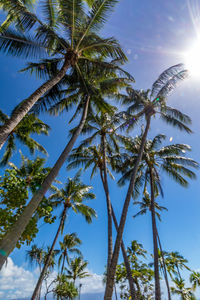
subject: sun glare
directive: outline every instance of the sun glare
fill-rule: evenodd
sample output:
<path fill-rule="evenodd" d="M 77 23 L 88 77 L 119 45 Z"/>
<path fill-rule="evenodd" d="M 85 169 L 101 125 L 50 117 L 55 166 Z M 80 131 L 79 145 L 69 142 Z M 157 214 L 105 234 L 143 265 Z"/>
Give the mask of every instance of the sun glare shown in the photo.
<path fill-rule="evenodd" d="M 184 63 L 189 72 L 191 76 L 200 78 L 200 39 L 198 39 L 188 50 L 184 55 Z"/>

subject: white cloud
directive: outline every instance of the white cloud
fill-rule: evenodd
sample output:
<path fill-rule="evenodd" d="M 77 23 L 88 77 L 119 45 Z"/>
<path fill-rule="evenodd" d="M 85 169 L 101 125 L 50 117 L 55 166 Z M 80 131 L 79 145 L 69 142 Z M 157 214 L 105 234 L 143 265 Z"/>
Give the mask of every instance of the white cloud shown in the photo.
<path fill-rule="evenodd" d="M 37 268 L 31 272 L 31 271 L 27 270 L 23 267 L 18 267 L 20 266 L 15 265 L 11 258 L 8 258 L 7 265 L 3 267 L 0 273 L 0 299 L 5 300 L 30 297 L 31 296 L 37 281 L 39 274 L 39 269 Z M 93 293 L 100 293 L 104 291 L 103 280 L 103 275 L 99 275 L 88 270 L 86 271 L 92 276 L 81 279 L 80 282 L 82 285 L 81 292 L 82 294 Z M 57 272 L 54 271 L 51 275 L 48 281 L 49 283 L 57 276 Z M 79 285 L 79 281 L 77 279 L 77 285 Z M 43 288 L 42 294 L 44 294 L 44 290 Z"/>
<path fill-rule="evenodd" d="M 82 285 L 81 292 L 82 294 L 93 293 L 100 293 L 104 291 L 105 287 L 103 284 L 103 275 L 99 275 L 95 273 L 90 272 L 92 271 L 87 270 L 87 272 L 92 276 L 86 277 L 80 280 L 80 282 Z M 79 281 L 76 282 L 79 284 Z"/>
<path fill-rule="evenodd" d="M 12 259 L 8 257 L 7 265 L 4 265 L 0 273 L 0 299 L 16 299 L 20 297 L 26 297 L 30 296 L 36 283 L 36 278 L 33 273 L 29 271 L 24 269 L 23 267 L 19 267 L 13 263 Z"/>

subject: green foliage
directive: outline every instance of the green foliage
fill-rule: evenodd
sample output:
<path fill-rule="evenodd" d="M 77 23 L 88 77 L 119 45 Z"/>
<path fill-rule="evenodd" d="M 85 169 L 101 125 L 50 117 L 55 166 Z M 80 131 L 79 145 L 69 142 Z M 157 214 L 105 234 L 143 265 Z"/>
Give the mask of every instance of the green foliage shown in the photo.
<path fill-rule="evenodd" d="M 10 163 L 10 169 L 6 169 L 4 175 L 0 177 L 0 222 L 1 238 L 7 232 L 20 216 L 26 206 L 28 201 L 32 194 L 36 192 L 41 185 L 48 173 L 50 169 L 43 167 L 45 160 L 40 158 L 36 158 L 33 162 L 22 155 L 22 162 L 20 168 L 16 167 L 15 165 Z M 44 219 L 44 222 L 52 224 L 56 218 L 52 214 L 53 208 L 51 203 L 48 199 L 44 198 L 41 204 L 33 216 L 30 221 L 18 242 L 17 247 L 20 247 L 25 241 L 28 245 L 35 238 L 38 231 L 37 223 L 40 219 Z"/>
<path fill-rule="evenodd" d="M 43 146 L 41 145 L 30 136 L 33 134 L 41 135 L 40 134 L 48 135 L 50 128 L 48 125 L 43 122 L 33 114 L 28 114 L 30 115 L 26 115 L 23 119 L 8 136 L 7 142 L 4 154 L 0 162 L 0 166 L 5 166 L 8 162 L 12 156 L 14 151 L 16 148 L 16 141 L 18 141 L 28 148 L 31 154 L 34 154 L 36 150 L 37 150 L 45 154 L 47 154 L 47 153 Z M 0 112 L 0 123 L 4 124 L 5 122 L 9 120 L 9 117 L 1 111 Z"/>
<path fill-rule="evenodd" d="M 153 280 L 154 273 L 151 269 L 146 262 L 147 258 L 146 259 L 147 251 L 143 249 L 143 246 L 136 241 L 132 241 L 131 246 L 127 250 L 128 259 L 131 267 L 131 270 L 135 288 L 137 295 L 137 299 L 141 299 L 148 300 L 153 299 L 153 293 L 154 289 Z M 117 265 L 116 274 L 115 280 L 117 285 L 119 285 L 120 291 L 120 299 L 130 299 L 130 293 L 129 289 L 127 285 L 127 274 L 126 269 L 124 263 L 120 263 L 122 264 Z"/>
<path fill-rule="evenodd" d="M 73 282 L 71 282 L 67 281 L 67 277 L 64 275 L 58 275 L 56 281 L 56 286 L 53 290 L 54 297 L 57 299 L 63 300 L 66 299 L 72 300 L 76 298 L 78 295 L 78 290 L 75 286 Z"/>

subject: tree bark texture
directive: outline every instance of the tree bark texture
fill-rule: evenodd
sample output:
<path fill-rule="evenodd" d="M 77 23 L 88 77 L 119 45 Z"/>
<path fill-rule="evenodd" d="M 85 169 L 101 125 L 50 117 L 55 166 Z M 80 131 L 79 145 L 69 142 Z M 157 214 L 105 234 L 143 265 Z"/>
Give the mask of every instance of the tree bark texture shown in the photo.
<path fill-rule="evenodd" d="M 81 120 L 77 128 L 64 150 L 47 176 L 40 188 L 35 194 L 30 201 L 17 221 L 3 238 L 0 242 L 0 269 L 1 269 L 7 258 L 12 251 L 15 247 L 17 242 L 21 236 L 29 222 L 33 214 L 41 202 L 45 194 L 57 176 L 67 157 L 74 145 L 84 126 L 87 116 L 88 108 L 90 97 L 88 96 L 87 100 L 84 107 Z"/>

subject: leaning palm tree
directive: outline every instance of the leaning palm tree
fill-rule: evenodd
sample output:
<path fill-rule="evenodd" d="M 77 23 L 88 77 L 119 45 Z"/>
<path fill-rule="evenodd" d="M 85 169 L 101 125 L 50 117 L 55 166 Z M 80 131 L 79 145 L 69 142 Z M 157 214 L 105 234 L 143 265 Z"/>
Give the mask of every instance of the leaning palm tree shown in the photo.
<path fill-rule="evenodd" d="M 87 268 L 88 262 L 83 260 L 81 257 L 77 257 L 75 258 L 70 260 L 68 267 L 66 269 L 66 277 L 69 279 L 73 280 L 74 285 L 75 283 L 78 278 L 81 279 L 87 277 L 91 276 L 90 275 L 85 269 Z"/>
<path fill-rule="evenodd" d="M 44 261 L 45 252 L 43 248 L 38 248 L 36 244 L 32 245 L 31 250 L 28 250 L 27 253 L 27 257 L 29 260 L 32 266 L 34 262 L 35 263 L 37 264 L 35 265 L 38 265 L 40 273 L 41 273 L 43 261 Z M 38 293 L 37 299 L 40 299 L 41 291 L 41 287 Z"/>
<path fill-rule="evenodd" d="M 47 153 L 43 146 L 41 145 L 32 138 L 29 136 L 32 134 L 41 134 L 48 135 L 48 132 L 50 128 L 48 125 L 43 122 L 33 114 L 29 114 L 24 117 L 24 118 L 15 128 L 9 135 L 7 142 L 6 148 L 3 156 L 0 162 L 0 165 L 4 166 L 6 165 L 13 154 L 13 152 L 16 148 L 16 141 L 20 141 L 23 145 L 27 146 L 31 153 L 31 154 L 35 154 L 35 150 L 39 150 L 41 152 L 45 154 L 47 154 Z M 0 112 L 0 122 L 4 124 L 7 120 L 8 122 L 9 117 L 1 111 Z"/>
<path fill-rule="evenodd" d="M 188 184 L 187 178 L 193 179 L 197 177 L 191 168 L 198 168 L 198 163 L 193 160 L 193 159 L 185 157 L 184 153 L 191 149 L 188 145 L 182 144 L 174 144 L 161 147 L 162 142 L 166 137 L 163 135 L 157 135 L 154 139 L 145 141 L 143 155 L 140 164 L 140 172 L 144 179 L 145 183 L 145 190 L 144 194 L 148 199 L 148 194 L 146 190 L 147 184 L 149 183 L 151 192 L 150 199 L 150 207 L 152 222 L 154 257 L 155 288 L 155 299 L 161 300 L 161 296 L 159 276 L 159 262 L 158 249 L 156 217 L 155 204 L 155 198 L 159 192 L 163 193 L 161 185 L 160 174 L 160 169 L 182 186 L 187 188 Z M 120 181 L 122 183 L 129 179 L 137 158 L 137 154 L 141 144 L 142 137 L 137 137 L 132 140 L 130 138 L 126 145 L 127 157 L 122 165 L 121 172 L 122 170 L 123 175 Z"/>
<path fill-rule="evenodd" d="M 71 0 L 66 2 L 65 0 L 51 1 L 47 0 L 42 2 L 40 6 L 43 16 L 43 20 L 21 1 L 10 0 L 12 1 L 6 1 L 6 7 L 8 14 L 12 12 L 16 15 L 15 24 L 17 27 L 17 31 L 11 27 L 2 31 L 0 35 L 0 51 L 13 56 L 29 58 L 35 58 L 49 56 L 49 63 L 53 62 L 57 67 L 55 71 L 47 81 L 43 84 L 30 96 L 26 99 L 22 101 L 12 113 L 8 121 L 1 127 L 0 136 L 0 149 L 10 133 L 24 117 L 32 107 L 44 94 L 61 80 L 69 69 L 76 69 L 81 74 L 81 66 L 83 63 L 92 65 L 95 67 L 103 64 L 106 68 L 105 60 L 109 66 L 113 65 L 107 61 L 115 59 L 125 62 L 127 59 L 118 42 L 113 38 L 103 38 L 99 35 L 99 31 L 103 26 L 113 8 L 117 1 L 115 0 L 97 0 L 93 1 L 91 6 L 85 9 L 85 5 L 82 0 Z M 41 70 L 45 64 L 41 59 Z M 24 30 L 19 30 L 21 26 Z M 104 61 L 102 63 L 102 56 Z"/>
<path fill-rule="evenodd" d="M 76 214 L 77 212 L 83 215 L 88 223 L 92 223 L 92 217 L 96 217 L 95 211 L 90 207 L 84 204 L 83 205 L 83 201 L 89 199 L 94 199 L 95 195 L 89 190 L 93 187 L 83 184 L 80 180 L 80 176 L 81 172 L 79 171 L 73 179 L 69 178 L 66 184 L 64 189 L 57 189 L 56 192 L 51 195 L 50 198 L 52 201 L 54 206 L 58 207 L 59 206 L 63 206 L 60 221 L 58 228 L 47 257 L 44 266 L 37 283 L 31 299 L 35 299 L 42 284 L 43 279 L 50 261 L 54 247 L 61 232 L 63 232 L 68 211 L 72 209 Z"/>
<path fill-rule="evenodd" d="M 59 242 L 60 246 L 60 252 L 61 252 L 60 256 L 58 260 L 58 267 L 59 265 L 59 268 L 62 263 L 61 270 L 61 274 L 63 273 L 64 269 L 65 262 L 66 260 L 69 265 L 69 254 L 78 254 L 79 256 L 83 256 L 82 255 L 81 251 L 77 248 L 75 247 L 80 246 L 81 242 L 82 241 L 78 238 L 76 233 L 71 233 L 73 234 L 68 234 L 64 236 L 64 238 L 62 242 Z"/>
<path fill-rule="evenodd" d="M 112 98 L 117 96 L 121 87 L 128 83 L 122 79 L 118 80 L 116 70 L 105 72 L 97 76 L 97 70 L 91 74 L 95 74 L 95 79 L 90 79 L 87 69 L 87 75 L 77 87 L 77 79 L 72 81 L 76 86 L 71 89 L 77 88 L 79 97 L 76 97 L 77 93 L 71 94 L 71 90 L 69 87 L 69 96 L 62 99 L 51 108 L 51 112 L 55 113 L 69 108 L 75 96 L 79 104 L 72 119 L 78 115 L 81 111 L 82 114 L 81 119 L 77 127 L 73 130 L 72 135 L 69 141 L 48 175 L 41 186 L 32 198 L 23 213 L 4 238 L 0 243 L 0 248 L 7 254 L 3 256 L 0 254 L 0 269 L 17 242 L 34 212 L 42 200 L 43 197 L 58 174 L 73 146 L 84 127 L 88 113 L 93 113 L 93 107 L 104 112 L 109 111 L 111 106 L 104 100 L 103 96 L 107 95 Z M 65 95 L 68 93 L 65 90 Z"/>
<path fill-rule="evenodd" d="M 150 128 L 151 119 L 153 115 L 159 114 L 162 120 L 163 120 L 175 127 L 190 133 L 191 131 L 188 126 L 191 122 L 190 118 L 176 109 L 169 107 L 166 103 L 167 97 L 172 90 L 176 87 L 177 83 L 184 79 L 188 76 L 188 72 L 184 68 L 182 64 L 171 67 L 164 71 L 153 85 L 151 91 L 147 91 L 147 92 L 128 89 L 130 95 L 124 101 L 124 103 L 131 104 L 127 112 L 120 113 L 125 119 L 123 127 L 128 130 L 134 127 L 138 122 L 140 118 L 145 116 L 146 124 L 137 158 L 135 164 L 135 166 L 131 174 L 129 186 L 125 199 L 122 211 L 117 235 L 110 267 L 108 272 L 106 288 L 104 298 L 104 300 L 111 300 L 112 298 L 115 274 L 124 228 L 132 193 L 134 189 L 136 179 L 139 166 L 142 156 L 146 139 Z"/>

